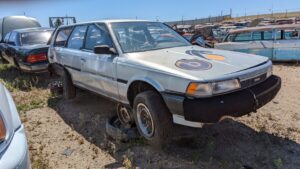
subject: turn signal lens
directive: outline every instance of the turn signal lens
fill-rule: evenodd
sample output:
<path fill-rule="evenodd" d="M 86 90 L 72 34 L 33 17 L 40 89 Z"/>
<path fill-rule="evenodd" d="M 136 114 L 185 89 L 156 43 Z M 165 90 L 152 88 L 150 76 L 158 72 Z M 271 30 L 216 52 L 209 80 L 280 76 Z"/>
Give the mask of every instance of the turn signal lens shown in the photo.
<path fill-rule="evenodd" d="M 0 116 L 0 142 L 4 140 L 6 136 L 6 130 L 4 122 L 2 118 Z"/>
<path fill-rule="evenodd" d="M 187 89 L 187 94 L 191 96 L 196 96 L 201 97 L 208 96 L 212 95 L 212 84 L 210 83 L 190 83 L 190 84 Z"/>
<path fill-rule="evenodd" d="M 47 59 L 47 57 L 45 53 L 40 53 L 42 54 L 33 54 L 28 56 L 26 60 L 28 61 L 26 62 L 33 63 L 42 61 L 46 61 Z"/>

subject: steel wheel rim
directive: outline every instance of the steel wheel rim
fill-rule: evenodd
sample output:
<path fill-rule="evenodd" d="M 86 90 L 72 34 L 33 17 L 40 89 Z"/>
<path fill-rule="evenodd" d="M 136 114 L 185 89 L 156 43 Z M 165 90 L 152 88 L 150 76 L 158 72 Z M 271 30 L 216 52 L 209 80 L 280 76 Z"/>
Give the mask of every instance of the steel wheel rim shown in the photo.
<path fill-rule="evenodd" d="M 118 106 L 118 111 L 119 119 L 124 123 L 129 123 L 131 119 L 130 115 L 127 109 L 125 108 L 127 107 L 121 106 L 119 108 Z"/>
<path fill-rule="evenodd" d="M 149 110 L 145 104 L 141 103 L 140 102 L 137 106 L 137 119 L 139 127 L 143 135 L 148 138 L 152 137 L 154 134 L 154 126 L 153 119 L 151 115 Z"/>

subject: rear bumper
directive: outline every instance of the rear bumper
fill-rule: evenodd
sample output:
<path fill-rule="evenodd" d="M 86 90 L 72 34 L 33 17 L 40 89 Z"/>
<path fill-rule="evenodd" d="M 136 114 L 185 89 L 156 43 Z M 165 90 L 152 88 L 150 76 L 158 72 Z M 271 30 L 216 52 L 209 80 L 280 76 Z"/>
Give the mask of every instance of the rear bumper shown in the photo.
<path fill-rule="evenodd" d="M 225 116 L 239 117 L 250 113 L 255 111 L 263 106 L 272 100 L 277 94 L 281 87 L 281 79 L 276 76 L 272 76 L 263 82 L 249 88 L 236 92 L 228 94 L 217 96 L 211 98 L 195 99 L 190 99 L 183 96 L 174 96 L 167 94 L 163 94 L 163 97 L 169 109 L 175 118 L 173 119 L 175 123 L 182 123 L 186 122 L 188 125 L 188 122 L 192 123 L 196 122 L 205 123 L 216 123 Z"/>
<path fill-rule="evenodd" d="M 29 169 L 31 168 L 30 163 L 28 149 L 26 137 L 24 128 L 22 125 L 14 134 L 13 138 L 8 147 L 3 151 L 5 152 L 1 152 L 0 159 L 0 168 L 3 169 Z"/>
<path fill-rule="evenodd" d="M 30 64 L 20 63 L 19 64 L 20 69 L 26 72 L 32 72 L 36 73 L 40 72 L 44 72 L 48 71 L 48 64 L 47 62 L 43 62 L 43 63 Z"/>

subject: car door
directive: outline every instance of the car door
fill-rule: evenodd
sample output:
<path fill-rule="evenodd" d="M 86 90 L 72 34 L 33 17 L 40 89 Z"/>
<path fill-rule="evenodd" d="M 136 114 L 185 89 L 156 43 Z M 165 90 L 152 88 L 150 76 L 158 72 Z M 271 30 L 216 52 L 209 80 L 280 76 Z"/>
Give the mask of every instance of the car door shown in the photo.
<path fill-rule="evenodd" d="M 294 29 L 288 29 L 284 30 L 278 30 L 276 34 L 276 39 L 274 43 L 274 60 L 279 61 L 289 61 L 300 60 L 300 46 L 299 31 Z"/>
<path fill-rule="evenodd" d="M 73 29 L 73 27 L 65 27 L 67 28 L 62 28 L 56 31 L 58 32 L 54 35 L 55 37 L 53 38 L 54 40 L 55 41 L 50 43 L 54 45 L 52 46 L 50 46 L 49 49 L 49 61 L 63 65 L 64 65 L 64 50 L 62 49 L 66 48 L 67 41 Z"/>
<path fill-rule="evenodd" d="M 82 55 L 86 55 L 85 54 L 82 50 L 84 42 L 84 39 L 88 25 L 79 25 L 74 27 L 72 32 L 68 40 L 65 48 L 61 48 L 60 52 L 63 65 L 68 69 L 72 77 L 73 83 L 76 85 L 86 88 L 85 79 L 81 71 L 81 68 L 83 63 L 82 59 Z"/>
<path fill-rule="evenodd" d="M 88 87 L 91 90 L 106 96 L 113 98 L 118 98 L 118 92 L 117 87 L 116 74 L 115 70 L 117 58 L 115 55 L 107 54 L 94 54 L 93 50 L 95 46 L 106 45 L 113 48 L 113 43 L 107 28 L 105 24 L 91 24 L 88 28 L 85 41 L 84 50 L 85 54 L 81 55 L 81 59 L 82 65 L 81 70 L 83 74 L 83 78 L 84 82 Z"/>

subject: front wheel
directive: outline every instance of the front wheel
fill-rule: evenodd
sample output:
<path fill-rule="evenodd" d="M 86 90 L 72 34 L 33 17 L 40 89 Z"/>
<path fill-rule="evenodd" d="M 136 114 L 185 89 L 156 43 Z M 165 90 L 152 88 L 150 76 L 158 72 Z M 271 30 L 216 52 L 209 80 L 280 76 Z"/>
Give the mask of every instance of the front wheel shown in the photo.
<path fill-rule="evenodd" d="M 146 91 L 137 95 L 134 100 L 134 116 L 136 124 L 140 134 L 147 139 L 150 144 L 155 146 L 160 147 L 166 143 L 168 139 L 169 134 L 173 124 L 171 115 L 168 110 L 162 98 L 157 92 L 153 91 Z"/>

